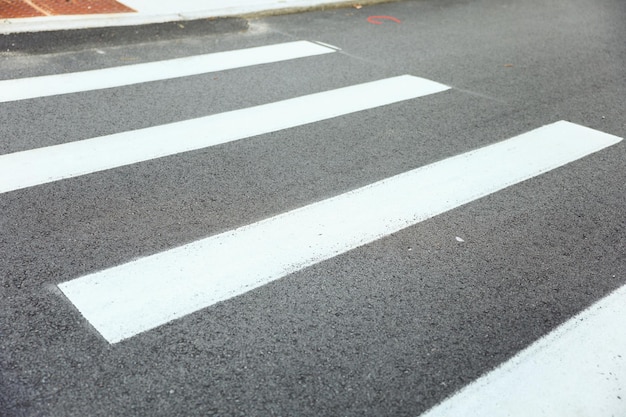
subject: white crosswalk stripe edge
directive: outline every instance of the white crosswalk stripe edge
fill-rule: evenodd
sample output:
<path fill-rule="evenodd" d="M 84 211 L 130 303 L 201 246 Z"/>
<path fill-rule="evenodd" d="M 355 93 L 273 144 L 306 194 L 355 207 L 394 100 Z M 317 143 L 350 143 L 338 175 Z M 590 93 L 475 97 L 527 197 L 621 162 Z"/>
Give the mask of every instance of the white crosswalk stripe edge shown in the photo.
<path fill-rule="evenodd" d="M 174 59 L 86 71 L 7 80 L 0 80 L 0 103 L 49 96 L 110 88 L 208 73 L 283 61 L 335 52 L 336 49 L 305 41 L 295 41 L 285 43 Z"/>
<path fill-rule="evenodd" d="M 626 415 L 626 318 L 626 286 L 619 289 L 565 323 L 489 373 L 475 381 L 452 397 L 426 413 L 421 417 L 455 417 L 459 416 L 474 417 L 516 417 L 539 416 L 561 417 L 582 416 L 609 417 Z"/>
<path fill-rule="evenodd" d="M 619 142 L 620 138 L 567 122 L 561 121 L 490 146 L 456 156 L 260 222 L 63 283 L 58 286 L 94 327 L 112 344 L 213 304 L 243 293 L 306 267 L 368 243 L 429 218 L 507 187 L 561 166 Z"/>
<path fill-rule="evenodd" d="M 92 173 L 162 157 L 204 148 L 336 117 L 444 91 L 450 87 L 422 78 L 404 75 L 271 103 L 190 120 L 30 150 L 0 155 L 0 193 L 6 192 Z"/>

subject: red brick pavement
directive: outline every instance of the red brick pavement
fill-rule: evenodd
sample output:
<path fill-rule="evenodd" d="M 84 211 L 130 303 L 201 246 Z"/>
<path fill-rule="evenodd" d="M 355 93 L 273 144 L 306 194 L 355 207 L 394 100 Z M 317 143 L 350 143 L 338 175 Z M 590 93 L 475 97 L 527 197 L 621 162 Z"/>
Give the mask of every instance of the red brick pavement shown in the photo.
<path fill-rule="evenodd" d="M 40 16 L 55 15 L 69 15 L 92 14 L 117 13 L 134 12 L 134 10 L 114 0 L 0 0 L 0 18 L 16 18 Z"/>

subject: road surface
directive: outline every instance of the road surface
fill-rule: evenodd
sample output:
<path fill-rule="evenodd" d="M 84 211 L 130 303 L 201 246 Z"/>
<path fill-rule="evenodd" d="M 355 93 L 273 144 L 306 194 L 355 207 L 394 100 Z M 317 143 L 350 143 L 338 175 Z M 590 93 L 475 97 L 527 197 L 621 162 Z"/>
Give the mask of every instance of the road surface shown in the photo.
<path fill-rule="evenodd" d="M 553 2 L 480 0 L 473 2 L 424 0 L 232 21 L 218 33 L 189 24 L 189 32 L 168 30 L 143 36 L 81 36 L 21 34 L 0 56 L 0 376 L 0 407 L 2 416 L 219 415 L 419 415 L 444 402 L 430 415 L 524 415 L 626 415 L 626 345 L 623 334 L 626 273 L 626 113 L 626 6 L 618 0 Z"/>

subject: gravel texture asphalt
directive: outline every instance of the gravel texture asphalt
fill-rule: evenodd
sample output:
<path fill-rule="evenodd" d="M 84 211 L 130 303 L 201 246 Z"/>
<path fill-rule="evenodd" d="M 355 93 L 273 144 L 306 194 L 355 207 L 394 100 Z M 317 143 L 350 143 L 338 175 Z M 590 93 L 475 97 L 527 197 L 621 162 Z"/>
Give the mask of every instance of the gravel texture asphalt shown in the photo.
<path fill-rule="evenodd" d="M 0 104 L 0 150 L 2 154 L 199 117 L 402 74 L 413 74 L 452 86 L 447 92 L 231 143 L 0 195 L 0 414 L 4 416 L 219 415 L 418 415 L 626 282 L 626 142 L 290 275 L 263 287 L 110 346 L 81 317 L 55 286 L 61 282 L 288 211 L 420 166 L 503 140 L 557 120 L 566 120 L 626 138 L 626 4 L 619 0 L 582 1 L 420 0 L 224 22 L 196 22 L 186 27 L 137 28 L 138 36 L 131 39 L 121 32 L 84 32 L 67 43 L 68 34 L 1 37 L 0 78 L 7 79 L 88 70 L 298 40 L 321 41 L 342 48 L 338 53 L 222 72 L 109 89 Z M 402 21 L 373 25 L 366 20 L 371 15 L 390 15 Z"/>

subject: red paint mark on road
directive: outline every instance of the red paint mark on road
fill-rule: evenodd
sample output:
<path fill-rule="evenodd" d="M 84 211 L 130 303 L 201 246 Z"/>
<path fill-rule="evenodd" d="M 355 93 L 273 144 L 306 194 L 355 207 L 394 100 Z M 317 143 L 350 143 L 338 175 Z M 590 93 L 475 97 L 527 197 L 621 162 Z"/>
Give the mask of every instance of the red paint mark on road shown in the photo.
<path fill-rule="evenodd" d="M 367 19 L 368 22 L 374 24 L 378 25 L 382 24 L 382 20 L 389 20 L 399 24 L 402 22 L 400 20 L 394 17 L 390 16 L 369 16 Z"/>

